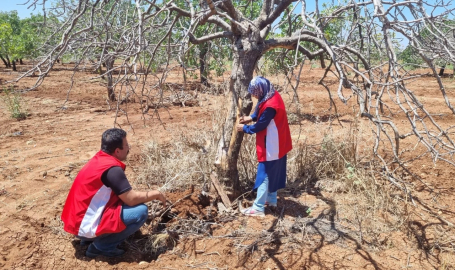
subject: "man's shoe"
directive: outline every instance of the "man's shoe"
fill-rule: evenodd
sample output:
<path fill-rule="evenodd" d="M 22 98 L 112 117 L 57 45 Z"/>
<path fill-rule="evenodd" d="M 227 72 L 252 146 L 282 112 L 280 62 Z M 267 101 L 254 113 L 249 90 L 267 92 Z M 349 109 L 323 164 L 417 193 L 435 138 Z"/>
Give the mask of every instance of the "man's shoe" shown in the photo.
<path fill-rule="evenodd" d="M 254 209 L 252 207 L 242 210 L 242 213 L 247 216 L 254 216 L 263 217 L 265 216 L 264 212 L 258 211 Z"/>
<path fill-rule="evenodd" d="M 108 257 L 115 257 L 122 256 L 125 252 L 124 250 L 116 248 L 112 250 L 108 251 L 101 251 L 96 248 L 93 244 L 90 244 L 85 254 L 87 257 L 94 258 L 100 255 Z"/>

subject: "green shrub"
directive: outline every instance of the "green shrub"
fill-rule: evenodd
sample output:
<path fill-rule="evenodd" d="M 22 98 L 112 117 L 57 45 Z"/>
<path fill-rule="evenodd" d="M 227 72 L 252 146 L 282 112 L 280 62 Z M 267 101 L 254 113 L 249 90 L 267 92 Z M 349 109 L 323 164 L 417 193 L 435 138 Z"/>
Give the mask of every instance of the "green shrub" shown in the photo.
<path fill-rule="evenodd" d="M 6 106 L 6 108 L 9 112 L 12 118 L 14 118 L 18 120 L 22 120 L 26 118 L 27 114 L 23 104 L 23 101 L 20 95 L 20 93 L 14 91 L 14 89 L 11 85 L 11 87 L 3 88 L 3 91 L 4 95 L 2 98 Z"/>

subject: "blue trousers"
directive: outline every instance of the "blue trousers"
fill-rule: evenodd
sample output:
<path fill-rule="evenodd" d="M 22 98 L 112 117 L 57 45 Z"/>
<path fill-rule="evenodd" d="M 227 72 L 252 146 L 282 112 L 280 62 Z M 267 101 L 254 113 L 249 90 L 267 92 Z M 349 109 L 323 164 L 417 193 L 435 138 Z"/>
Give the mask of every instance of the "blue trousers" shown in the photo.
<path fill-rule="evenodd" d="M 276 204 L 277 202 L 277 192 L 269 192 L 269 181 L 268 177 L 266 177 L 257 189 L 257 196 L 255 200 L 253 205 L 253 209 L 259 211 L 264 212 L 265 208 L 265 203 L 267 202 L 270 204 Z"/>
<path fill-rule="evenodd" d="M 84 241 L 93 241 L 93 245 L 100 251 L 107 251 L 115 249 L 121 243 L 127 238 L 134 233 L 140 229 L 147 219 L 148 215 L 148 207 L 144 204 L 140 204 L 132 207 L 125 205 L 122 206 L 121 216 L 122 220 L 126 226 L 125 230 L 118 233 L 104 234 L 94 238 L 77 237 Z"/>

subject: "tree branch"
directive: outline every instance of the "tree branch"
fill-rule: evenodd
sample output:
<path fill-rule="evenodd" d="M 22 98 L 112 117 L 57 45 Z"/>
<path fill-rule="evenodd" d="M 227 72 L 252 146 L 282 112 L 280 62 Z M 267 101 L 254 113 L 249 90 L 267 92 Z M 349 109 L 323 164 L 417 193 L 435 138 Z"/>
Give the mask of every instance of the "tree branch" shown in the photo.
<path fill-rule="evenodd" d="M 228 31 L 232 31 L 231 26 L 223 20 L 217 16 L 218 12 L 214 13 L 212 12 L 208 12 L 209 16 L 206 15 L 208 14 L 204 14 L 200 19 L 201 24 L 205 24 L 206 22 L 214 24 L 222 28 L 223 30 Z M 174 4 L 170 3 L 165 7 L 169 9 L 168 10 L 176 12 L 180 16 L 184 17 L 191 18 L 191 13 L 178 7 Z M 212 1 L 212 6 L 214 7 L 213 3 Z M 160 8 L 157 5 L 156 8 Z M 210 3 L 209 6 L 211 6 Z"/>
<path fill-rule="evenodd" d="M 224 38 L 229 38 L 233 36 L 233 34 L 232 32 L 228 32 L 224 31 L 226 32 L 220 32 L 208 35 L 199 38 L 193 37 L 195 36 L 191 33 L 187 34 L 189 35 L 189 41 L 194 44 L 200 44 L 211 40 L 226 37 Z"/>
<path fill-rule="evenodd" d="M 326 47 L 323 41 L 320 39 L 314 36 L 306 35 L 308 34 L 304 34 L 300 36 L 301 37 L 296 36 L 280 38 L 273 39 L 269 39 L 265 41 L 265 49 L 263 50 L 268 51 L 277 48 L 283 48 L 295 50 L 297 47 L 299 41 L 306 41 L 311 42 L 317 45 L 321 48 L 325 48 Z"/>
<path fill-rule="evenodd" d="M 256 20 L 258 20 L 256 24 L 260 30 L 264 29 L 266 27 L 278 18 L 287 7 L 294 2 L 298 1 L 296 0 L 282 0 L 278 5 L 270 14 L 269 16 L 264 19 L 261 18 L 263 17 L 260 17 Z"/>

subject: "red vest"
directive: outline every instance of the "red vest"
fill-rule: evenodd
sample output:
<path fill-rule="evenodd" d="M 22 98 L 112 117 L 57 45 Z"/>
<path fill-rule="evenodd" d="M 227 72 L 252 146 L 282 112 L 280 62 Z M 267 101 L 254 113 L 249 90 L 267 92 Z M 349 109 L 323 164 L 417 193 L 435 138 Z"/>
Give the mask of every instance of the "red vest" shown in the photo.
<path fill-rule="evenodd" d="M 258 160 L 260 162 L 278 160 L 288 153 L 292 148 L 292 141 L 284 103 L 279 93 L 276 91 L 272 98 L 260 105 L 257 118 L 259 119 L 261 114 L 263 113 L 266 108 L 272 108 L 276 110 L 276 115 L 265 129 L 256 133 L 256 144 Z"/>
<path fill-rule="evenodd" d="M 111 167 L 118 166 L 125 170 L 126 165 L 114 157 L 101 151 L 99 151 L 79 172 L 69 192 L 61 217 L 64 224 L 64 230 L 72 234 L 88 238 L 93 238 L 105 233 L 117 233 L 123 231 L 126 227 L 121 218 L 122 202 L 118 196 L 109 188 L 102 183 L 101 177 L 104 172 Z"/>

